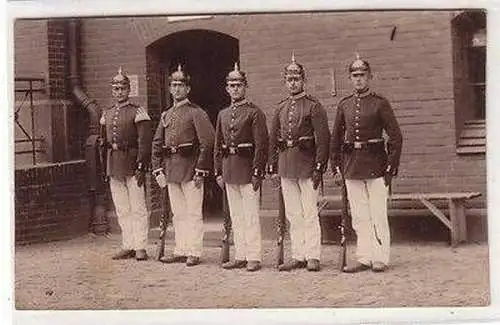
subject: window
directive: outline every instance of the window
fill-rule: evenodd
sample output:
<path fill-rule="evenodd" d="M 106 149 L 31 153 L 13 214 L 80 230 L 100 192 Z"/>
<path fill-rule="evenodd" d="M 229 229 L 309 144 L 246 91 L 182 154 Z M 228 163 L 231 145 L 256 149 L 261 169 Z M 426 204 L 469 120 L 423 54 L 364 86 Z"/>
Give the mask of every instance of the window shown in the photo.
<path fill-rule="evenodd" d="M 479 30 L 475 31 L 470 40 L 468 48 L 468 54 L 469 80 L 474 96 L 474 119 L 485 119 L 485 96 L 486 80 L 485 76 L 486 58 L 486 28 L 480 28 Z"/>
<path fill-rule="evenodd" d="M 452 22 L 453 30 L 454 66 L 455 120 L 457 139 L 457 154 L 484 154 L 486 150 L 486 131 L 485 127 L 486 109 L 486 38 L 486 12 L 481 10 L 468 10 L 462 12 L 455 17 Z"/>

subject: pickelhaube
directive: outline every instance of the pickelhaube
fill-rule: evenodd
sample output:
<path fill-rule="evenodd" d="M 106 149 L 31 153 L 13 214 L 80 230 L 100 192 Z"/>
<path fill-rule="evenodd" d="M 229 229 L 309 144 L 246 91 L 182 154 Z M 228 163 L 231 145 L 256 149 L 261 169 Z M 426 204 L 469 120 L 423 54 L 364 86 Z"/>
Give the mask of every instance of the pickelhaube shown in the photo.
<path fill-rule="evenodd" d="M 122 67 L 119 67 L 118 73 L 112 78 L 111 85 L 114 86 L 130 86 L 130 81 L 128 77 L 123 73 Z"/>
<path fill-rule="evenodd" d="M 357 52 L 356 55 L 356 59 L 348 66 L 349 73 L 355 72 L 353 71 L 369 72 L 371 71 L 369 63 L 365 60 L 361 59 L 359 54 Z"/>
<path fill-rule="evenodd" d="M 292 58 L 291 60 L 292 62 L 284 68 L 285 72 L 285 76 L 290 76 L 294 75 L 295 76 L 299 76 L 304 77 L 305 75 L 304 67 L 300 64 L 296 62 L 294 53 L 292 51 Z"/>
<path fill-rule="evenodd" d="M 177 70 L 172 73 L 169 77 L 169 81 L 171 82 L 174 81 L 178 81 L 183 82 L 188 85 L 190 84 L 190 77 L 187 73 L 183 71 L 181 66 L 182 65 L 178 64 Z"/>
<path fill-rule="evenodd" d="M 247 80 L 245 72 L 241 71 L 240 70 L 237 62 L 235 62 L 234 67 L 234 69 L 227 74 L 226 80 L 227 82 L 232 81 L 240 81 L 246 84 L 247 82 Z"/>

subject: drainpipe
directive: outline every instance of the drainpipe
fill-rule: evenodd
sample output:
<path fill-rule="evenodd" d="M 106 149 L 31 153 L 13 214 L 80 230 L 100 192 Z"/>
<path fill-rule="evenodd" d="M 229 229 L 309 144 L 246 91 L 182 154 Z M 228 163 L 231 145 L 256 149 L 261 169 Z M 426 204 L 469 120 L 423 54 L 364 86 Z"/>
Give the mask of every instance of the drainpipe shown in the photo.
<path fill-rule="evenodd" d="M 92 213 L 89 227 L 90 233 L 101 234 L 109 232 L 109 225 L 106 206 L 107 206 L 106 185 L 102 180 L 103 170 L 100 161 L 99 147 L 100 133 L 99 119 L 102 111 L 93 99 L 92 101 L 81 87 L 80 68 L 80 59 L 79 54 L 81 46 L 80 41 L 80 21 L 77 19 L 70 19 L 68 23 L 69 79 L 71 95 L 75 103 L 88 113 L 90 122 L 88 136 L 85 145 L 85 158 L 87 165 L 87 176 L 90 206 Z"/>

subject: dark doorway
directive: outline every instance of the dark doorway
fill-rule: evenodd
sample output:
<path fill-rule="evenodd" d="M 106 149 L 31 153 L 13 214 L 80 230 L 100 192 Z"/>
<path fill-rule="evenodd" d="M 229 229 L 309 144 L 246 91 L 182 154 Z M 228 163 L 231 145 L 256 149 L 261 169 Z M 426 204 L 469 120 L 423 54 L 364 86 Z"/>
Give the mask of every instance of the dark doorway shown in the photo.
<path fill-rule="evenodd" d="M 177 32 L 166 36 L 147 47 L 148 75 L 148 100 L 153 117 L 158 117 L 161 112 L 169 108 L 172 103 L 168 87 L 168 75 L 176 69 L 180 63 L 184 70 L 191 75 L 191 87 L 190 100 L 203 108 L 207 113 L 215 127 L 217 115 L 220 110 L 229 105 L 230 100 L 225 90 L 225 78 L 228 72 L 232 70 L 234 63 L 239 61 L 239 43 L 237 39 L 225 34 L 209 30 L 196 29 Z M 204 216 L 220 215 L 222 193 L 211 177 L 206 183 L 205 189 Z"/>
<path fill-rule="evenodd" d="M 237 39 L 222 33 L 208 30 L 189 30 L 171 34 L 162 39 L 157 51 L 161 55 L 159 59 L 165 80 L 162 82 L 165 86 L 162 92 L 164 97 L 162 102 L 169 106 L 170 102 L 170 96 L 168 92 L 168 75 L 177 68 L 178 64 L 182 65 L 183 69 L 192 76 L 190 100 L 199 105 L 207 112 L 215 126 L 217 114 L 221 109 L 229 104 L 229 97 L 225 91 L 225 77 L 239 59 L 239 44 Z"/>

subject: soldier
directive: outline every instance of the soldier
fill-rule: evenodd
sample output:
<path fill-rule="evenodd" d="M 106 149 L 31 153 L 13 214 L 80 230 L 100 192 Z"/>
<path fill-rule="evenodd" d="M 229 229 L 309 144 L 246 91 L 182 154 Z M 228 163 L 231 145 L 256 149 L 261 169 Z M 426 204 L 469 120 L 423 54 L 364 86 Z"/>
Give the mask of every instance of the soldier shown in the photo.
<path fill-rule="evenodd" d="M 333 128 L 331 144 L 332 164 L 335 182 L 340 183 L 344 177 L 346 185 L 352 217 L 352 225 L 357 235 L 357 263 L 344 267 L 343 272 L 353 273 L 371 269 L 375 272 L 383 272 L 387 267 L 389 260 L 390 232 L 387 214 L 387 200 L 392 178 L 397 175 L 402 145 L 402 135 L 393 111 L 387 99 L 371 91 L 369 85 L 372 78 L 371 70 L 367 61 L 360 59 L 358 54 L 356 60 L 347 67 L 354 90 L 352 94 L 342 99 L 338 105 L 336 117 Z M 384 130 L 388 136 L 387 151 L 382 136 Z"/>
<path fill-rule="evenodd" d="M 177 70 L 169 76 L 170 92 L 173 98 L 173 106 L 161 114 L 160 120 L 154 136 L 152 149 L 153 153 L 152 162 L 153 174 L 159 186 L 163 188 L 167 186 L 173 215 L 172 219 L 175 233 L 175 248 L 173 254 L 162 257 L 160 261 L 164 263 L 181 263 L 185 262 L 187 266 L 193 266 L 199 264 L 203 243 L 203 228 L 202 209 L 204 186 L 204 178 L 209 175 L 212 165 L 214 130 L 207 114 L 198 106 L 190 102 L 188 98 L 190 90 L 190 77 L 179 65 Z"/>
<path fill-rule="evenodd" d="M 130 81 L 120 68 L 118 74 L 111 80 L 112 95 L 116 101 L 114 105 L 103 113 L 100 119 L 103 143 L 107 160 L 106 173 L 109 179 L 109 184 L 119 223 L 122 233 L 122 250 L 111 258 L 116 259 L 125 259 L 134 257 L 138 260 L 147 260 L 146 248 L 148 231 L 148 212 L 146 206 L 144 185 L 146 168 L 150 160 L 152 133 L 151 120 L 146 110 L 138 105 L 133 104 L 129 101 Z"/>
<path fill-rule="evenodd" d="M 214 156 L 216 180 L 222 189 L 225 185 L 233 228 L 235 248 L 235 260 L 222 264 L 223 269 L 245 268 L 249 271 L 258 271 L 261 267 L 261 231 L 259 215 L 259 208 L 260 190 L 265 171 L 268 153 L 268 134 L 265 115 L 257 106 L 246 99 L 247 78 L 244 72 L 239 70 L 236 62 L 234 70 L 230 72 L 226 78 L 227 85 L 226 90 L 231 98 L 230 106 L 220 111 L 217 118 Z"/>
<path fill-rule="evenodd" d="M 304 91 L 305 73 L 303 66 L 296 62 L 292 54 L 292 62 L 285 67 L 285 83 L 290 95 L 279 103 L 273 117 L 270 132 L 270 153 L 269 172 L 274 182 L 278 181 L 280 176 L 286 216 L 290 224 L 292 259 L 278 267 L 280 271 L 288 271 L 294 269 L 307 267 L 308 271 L 319 271 L 320 267 L 321 233 L 317 206 L 318 188 L 327 166 L 330 136 L 327 119 L 327 113 L 319 101 Z"/>

